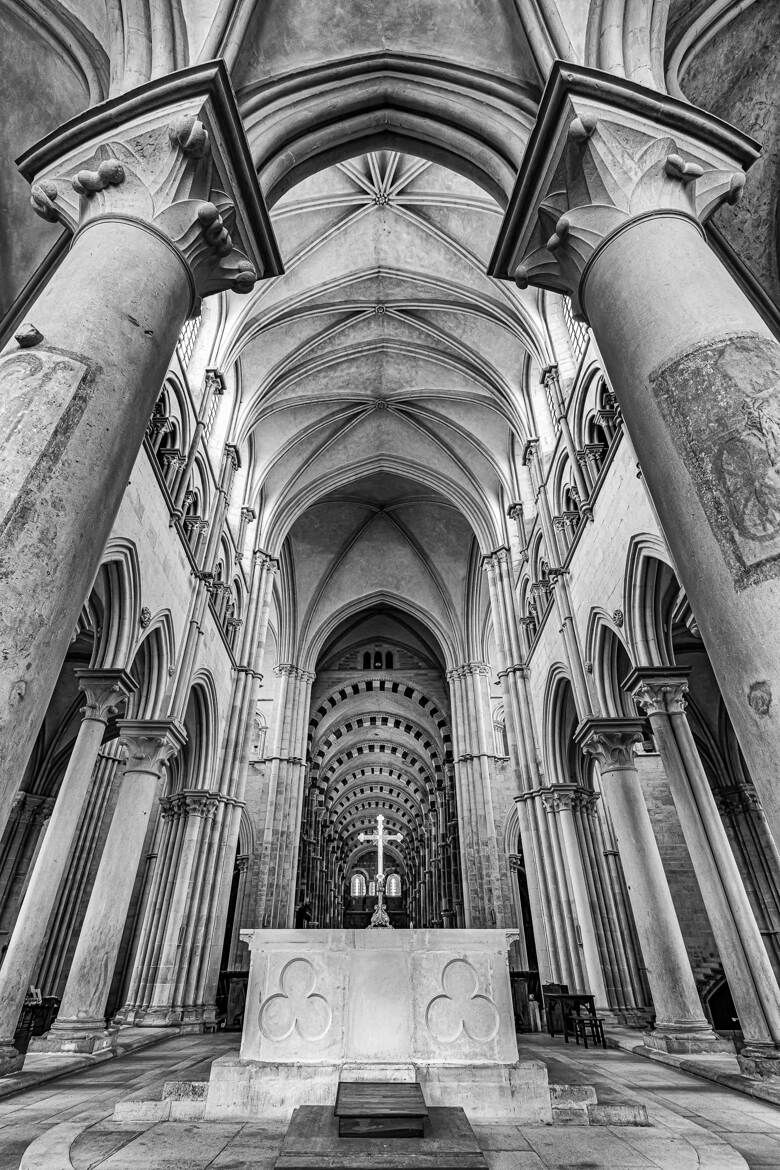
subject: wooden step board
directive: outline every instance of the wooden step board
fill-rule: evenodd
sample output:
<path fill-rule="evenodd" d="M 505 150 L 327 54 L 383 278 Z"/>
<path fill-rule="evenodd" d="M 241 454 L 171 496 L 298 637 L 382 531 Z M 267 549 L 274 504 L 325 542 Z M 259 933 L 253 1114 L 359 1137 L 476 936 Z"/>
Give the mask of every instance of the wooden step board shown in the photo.
<path fill-rule="evenodd" d="M 339 1082 L 334 1113 L 338 1121 L 338 1132 L 340 1137 L 408 1138 L 423 1137 L 425 1120 L 428 1114 L 420 1084 L 414 1083 L 372 1081 L 368 1082 Z"/>
<path fill-rule="evenodd" d="M 488 1163 L 462 1108 L 430 1107 L 425 1123 L 425 1135 L 421 1138 L 386 1138 L 368 1137 L 344 1139 L 338 1136 L 338 1121 L 331 1106 L 301 1106 L 294 1111 L 274 1170 L 488 1170 Z"/>

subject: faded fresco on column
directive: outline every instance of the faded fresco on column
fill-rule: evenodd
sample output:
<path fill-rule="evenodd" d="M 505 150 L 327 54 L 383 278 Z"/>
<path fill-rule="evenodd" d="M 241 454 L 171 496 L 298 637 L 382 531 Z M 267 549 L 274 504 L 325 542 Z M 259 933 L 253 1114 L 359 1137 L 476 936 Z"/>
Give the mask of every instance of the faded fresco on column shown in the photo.
<path fill-rule="evenodd" d="M 0 357 L 0 383 L 2 390 L 0 401 L 0 431 L 7 443 L 12 441 L 14 454 L 8 457 L 3 472 L 3 498 L 9 502 L 16 501 L 16 513 L 28 507 L 30 498 L 43 489 L 81 418 L 88 400 L 88 366 L 77 355 L 41 348 L 33 352 L 13 352 Z M 2 517 L 2 531 L 8 536 L 7 525 L 13 522 L 10 515 Z"/>
<path fill-rule="evenodd" d="M 736 335 L 697 347 L 656 370 L 650 377 L 660 408 L 695 483 L 704 510 L 731 570 L 737 590 L 780 575 L 780 364 L 777 344 L 758 334 Z"/>

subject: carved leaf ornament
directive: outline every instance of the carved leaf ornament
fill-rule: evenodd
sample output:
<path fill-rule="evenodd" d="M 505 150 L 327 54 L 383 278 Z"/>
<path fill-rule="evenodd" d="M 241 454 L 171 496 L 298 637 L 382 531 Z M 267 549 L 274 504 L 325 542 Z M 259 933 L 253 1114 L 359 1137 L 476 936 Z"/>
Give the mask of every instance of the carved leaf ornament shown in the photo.
<path fill-rule="evenodd" d="M 454 1043 L 464 1035 L 470 1040 L 480 1043 L 487 1043 L 494 1039 L 498 1032 L 500 1023 L 498 1011 L 490 996 L 478 993 L 479 983 L 477 973 L 469 961 L 462 959 L 454 959 L 447 963 L 442 972 L 442 985 L 443 993 L 433 998 L 429 1004 L 426 1013 L 426 1024 L 432 1037 L 441 1043 Z"/>
<path fill-rule="evenodd" d="M 169 240 L 182 255 L 192 274 L 198 298 L 229 289 L 239 293 L 250 292 L 258 276 L 248 257 L 234 245 L 235 208 L 221 188 L 219 175 L 211 155 L 208 131 L 194 115 L 181 114 L 171 122 L 162 116 L 154 126 L 129 132 L 121 139 L 112 139 L 97 146 L 93 151 L 32 185 L 31 206 L 45 220 L 61 222 L 74 232 L 103 217 L 126 218 L 149 224 Z"/>
<path fill-rule="evenodd" d="M 304 1040 L 313 1042 L 322 1039 L 328 1032 L 332 1019 L 331 1008 L 326 998 L 315 991 L 317 980 L 315 969 L 308 959 L 296 958 L 288 962 L 281 971 L 279 984 L 280 990 L 266 999 L 261 1007 L 259 1015 L 259 1026 L 263 1035 L 271 1041 L 280 1042 L 288 1038 L 295 1032 Z"/>
<path fill-rule="evenodd" d="M 514 274 L 518 286 L 539 285 L 571 296 L 577 316 L 583 316 L 577 292 L 588 261 L 605 238 L 630 220 L 660 209 L 677 211 L 702 221 L 723 201 L 736 202 L 745 184 L 744 173 L 700 165 L 669 136 L 660 137 L 583 112 L 569 123 L 566 144 L 546 198 L 539 204 L 537 225 L 530 247 Z"/>

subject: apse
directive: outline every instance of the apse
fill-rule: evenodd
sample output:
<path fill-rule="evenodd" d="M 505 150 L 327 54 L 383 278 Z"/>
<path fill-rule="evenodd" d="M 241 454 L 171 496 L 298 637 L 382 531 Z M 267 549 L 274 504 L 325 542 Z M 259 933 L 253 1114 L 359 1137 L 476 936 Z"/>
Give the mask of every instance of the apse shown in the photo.
<path fill-rule="evenodd" d="M 377 835 L 378 817 L 383 818 L 383 884 L 390 921 L 396 927 L 441 927 L 458 925 L 461 914 L 458 835 L 449 714 L 442 651 L 430 629 L 399 606 L 387 603 L 369 605 L 342 621 L 323 646 L 318 659 L 308 732 L 306 769 L 297 879 L 296 912 L 299 922 L 322 927 L 367 927 L 379 895 Z"/>

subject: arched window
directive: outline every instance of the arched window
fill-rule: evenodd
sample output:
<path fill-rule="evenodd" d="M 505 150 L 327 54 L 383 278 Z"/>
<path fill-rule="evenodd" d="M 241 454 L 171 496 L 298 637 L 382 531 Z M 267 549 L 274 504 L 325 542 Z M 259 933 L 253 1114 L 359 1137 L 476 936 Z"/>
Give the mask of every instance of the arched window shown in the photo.
<path fill-rule="evenodd" d="M 391 873 L 386 880 L 386 896 L 390 898 L 396 898 L 401 896 L 401 881 L 400 876 L 396 873 Z"/>
<path fill-rule="evenodd" d="M 352 876 L 350 883 L 350 893 L 351 897 L 366 897 L 366 881 L 364 875 L 359 873 L 357 873 Z"/>
<path fill-rule="evenodd" d="M 392 670 L 394 665 L 393 660 L 393 653 L 388 650 L 385 654 L 385 669 Z"/>
<path fill-rule="evenodd" d="M 371 655 L 370 651 L 366 651 L 363 655 L 363 669 L 367 670 L 371 669 Z"/>
<path fill-rule="evenodd" d="M 374 652 L 374 658 L 373 663 L 374 669 L 382 669 L 383 663 L 383 659 L 382 652 L 378 650 Z"/>

